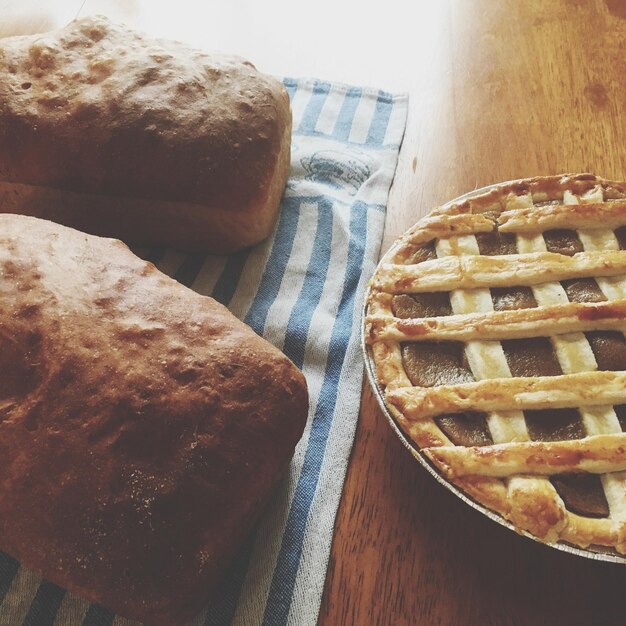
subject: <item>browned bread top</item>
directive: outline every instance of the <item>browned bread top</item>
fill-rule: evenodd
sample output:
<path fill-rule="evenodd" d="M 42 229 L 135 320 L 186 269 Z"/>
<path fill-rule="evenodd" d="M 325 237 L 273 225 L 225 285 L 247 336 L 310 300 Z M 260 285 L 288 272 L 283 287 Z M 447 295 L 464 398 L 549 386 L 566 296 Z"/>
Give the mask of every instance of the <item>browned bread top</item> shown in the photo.
<path fill-rule="evenodd" d="M 198 612 L 236 547 L 260 513 L 260 509 L 287 466 L 304 427 L 307 411 L 306 384 L 302 375 L 288 359 L 212 299 L 198 295 L 136 257 L 119 241 L 102 239 L 35 218 L 2 214 L 0 223 L 0 431 L 0 547 L 52 581 L 130 617 L 158 624 L 182 623 Z"/>
<path fill-rule="evenodd" d="M 280 153 L 289 150 L 290 109 L 288 95 L 279 81 L 257 71 L 253 65 L 237 57 L 208 54 L 174 42 L 155 40 L 99 17 L 85 17 L 51 33 L 0 40 L 0 181 L 28 184 L 89 193 L 189 202 L 224 209 L 243 210 L 260 203 L 275 191 L 270 188 L 276 168 L 288 166 L 288 158 L 279 164 Z"/>

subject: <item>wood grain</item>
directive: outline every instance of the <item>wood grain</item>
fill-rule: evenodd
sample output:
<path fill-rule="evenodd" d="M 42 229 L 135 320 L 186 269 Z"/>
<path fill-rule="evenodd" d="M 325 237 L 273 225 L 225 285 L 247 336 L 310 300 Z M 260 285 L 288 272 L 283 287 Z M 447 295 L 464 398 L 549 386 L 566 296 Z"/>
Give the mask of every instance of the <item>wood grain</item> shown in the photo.
<path fill-rule="evenodd" d="M 626 62 L 626 2 L 573 0 L 532 1 L 448 0 L 446 16 L 433 24 L 443 45 L 425 60 L 415 57 L 410 82 L 411 106 L 406 137 L 390 201 L 383 251 L 403 231 L 434 206 L 482 185 L 528 176 L 585 171 L 620 180 L 626 178 L 626 93 L 622 84 Z M 337 520 L 319 625 L 352 624 L 396 624 L 575 625 L 624 623 L 621 590 L 626 583 L 626 569 L 618 565 L 594 562 L 551 550 L 504 529 L 467 506 L 443 488 L 413 460 L 394 437 L 368 389 L 363 398 L 359 425 Z"/>

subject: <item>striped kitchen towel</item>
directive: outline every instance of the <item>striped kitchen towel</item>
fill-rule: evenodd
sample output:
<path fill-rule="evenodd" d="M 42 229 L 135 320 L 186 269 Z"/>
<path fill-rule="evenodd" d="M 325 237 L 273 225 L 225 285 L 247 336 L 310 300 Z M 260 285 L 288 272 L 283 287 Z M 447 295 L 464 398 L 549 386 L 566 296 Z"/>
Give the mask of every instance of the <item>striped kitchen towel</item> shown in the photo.
<path fill-rule="evenodd" d="M 257 247 L 225 257 L 186 255 L 171 251 L 150 251 L 149 258 L 163 271 L 203 294 L 210 294 L 284 352 L 305 372 L 311 396 L 308 426 L 298 446 L 287 479 L 224 579 L 214 602 L 192 622 L 193 626 L 280 624 L 313 625 L 317 620 L 336 514 L 358 417 L 363 368 L 359 342 L 360 313 L 365 286 L 375 267 L 382 238 L 386 204 L 406 123 L 407 96 L 313 80 L 284 80 L 293 108 L 292 168 L 274 237 Z M 92 605 L 31 573 L 10 557 L 0 553 L 0 626 L 128 626 L 132 623 L 97 605 Z"/>

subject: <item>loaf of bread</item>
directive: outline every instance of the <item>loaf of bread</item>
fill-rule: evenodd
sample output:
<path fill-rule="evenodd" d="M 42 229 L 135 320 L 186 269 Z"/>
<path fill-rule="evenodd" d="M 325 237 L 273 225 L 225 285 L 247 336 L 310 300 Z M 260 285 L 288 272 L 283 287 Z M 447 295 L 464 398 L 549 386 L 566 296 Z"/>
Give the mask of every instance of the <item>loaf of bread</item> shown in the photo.
<path fill-rule="evenodd" d="M 98 16 L 76 20 L 64 28 L 44 34 L 0 39 L 0 210 L 49 219 L 93 234 L 113 236 L 133 245 L 165 245 L 188 251 L 227 253 L 257 243 L 273 231 L 290 164 L 291 117 L 288 94 L 280 82 L 257 71 L 252 64 L 234 56 L 211 55 L 174 42 L 156 41 Z"/>
<path fill-rule="evenodd" d="M 49 580 L 128 617 L 157 625 L 183 624 L 198 612 L 287 468 L 306 421 L 308 399 L 304 377 L 286 357 L 212 299 L 198 295 L 133 255 L 122 242 L 93 236 L 37 218 L 0 213 L 0 501 L 0 548 Z"/>

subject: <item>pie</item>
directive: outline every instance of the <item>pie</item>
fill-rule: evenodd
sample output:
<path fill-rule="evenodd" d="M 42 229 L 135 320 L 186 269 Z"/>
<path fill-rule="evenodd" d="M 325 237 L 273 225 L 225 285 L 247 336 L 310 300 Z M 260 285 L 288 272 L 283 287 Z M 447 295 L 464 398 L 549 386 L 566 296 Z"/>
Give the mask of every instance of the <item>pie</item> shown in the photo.
<path fill-rule="evenodd" d="M 401 237 L 382 260 L 372 279 L 366 307 L 364 335 L 379 391 L 386 408 L 421 457 L 426 459 L 438 474 L 478 504 L 507 520 L 507 524 L 544 542 L 618 554 L 626 554 L 626 278 L 626 184 L 607 181 L 589 174 L 526 179 L 494 186 L 434 210 Z"/>

